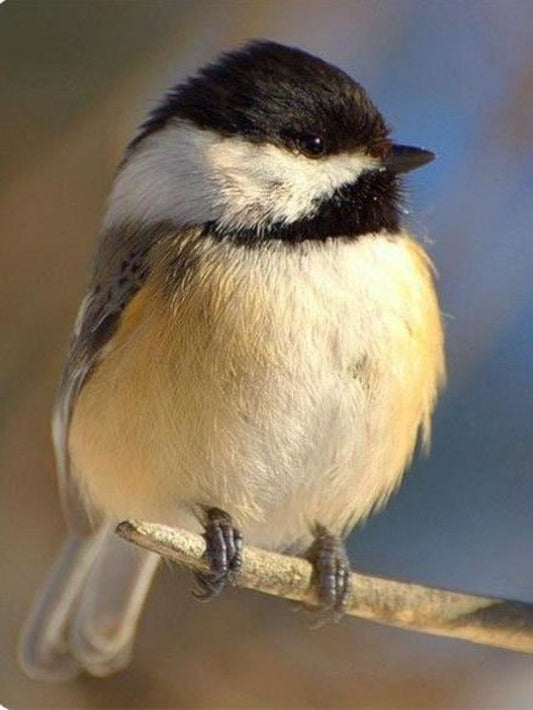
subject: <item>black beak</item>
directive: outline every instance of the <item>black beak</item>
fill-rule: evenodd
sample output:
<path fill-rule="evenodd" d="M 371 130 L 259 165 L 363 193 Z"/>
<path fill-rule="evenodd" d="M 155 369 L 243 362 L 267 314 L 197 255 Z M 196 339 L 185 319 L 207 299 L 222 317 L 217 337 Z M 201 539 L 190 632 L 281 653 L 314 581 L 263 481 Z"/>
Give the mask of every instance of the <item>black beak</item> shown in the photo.
<path fill-rule="evenodd" d="M 425 165 L 435 159 L 435 154 L 427 150 L 415 147 L 393 144 L 391 150 L 384 160 L 384 166 L 391 171 L 395 173 L 405 173 Z"/>

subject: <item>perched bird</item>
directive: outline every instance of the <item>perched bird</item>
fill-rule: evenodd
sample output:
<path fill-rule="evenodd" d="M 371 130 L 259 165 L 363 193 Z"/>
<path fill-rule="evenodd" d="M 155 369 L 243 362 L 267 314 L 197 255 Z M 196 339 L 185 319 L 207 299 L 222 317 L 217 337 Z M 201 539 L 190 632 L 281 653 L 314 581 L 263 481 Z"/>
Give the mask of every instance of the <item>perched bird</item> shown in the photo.
<path fill-rule="evenodd" d="M 137 620 L 159 559 L 114 538 L 115 522 L 131 517 L 204 532 L 210 572 L 198 576 L 198 595 L 206 599 L 218 593 L 239 571 L 243 543 L 303 554 L 313 563 L 321 608 L 340 617 L 349 598 L 349 563 L 342 543 L 353 526 L 385 503 L 400 482 L 419 438 L 428 443 L 431 415 L 444 375 L 443 333 L 430 260 L 422 248 L 401 226 L 401 174 L 430 162 L 435 155 L 425 150 L 393 144 L 383 118 L 362 87 L 339 69 L 300 50 L 267 41 L 254 41 L 201 69 L 197 75 L 170 91 L 147 119 L 127 149 L 116 176 L 103 223 L 89 288 L 80 308 L 56 404 L 53 429 L 62 499 L 70 537 L 28 619 L 20 648 L 25 671 L 37 678 L 65 679 L 82 670 L 102 676 L 124 667 L 129 660 Z"/>

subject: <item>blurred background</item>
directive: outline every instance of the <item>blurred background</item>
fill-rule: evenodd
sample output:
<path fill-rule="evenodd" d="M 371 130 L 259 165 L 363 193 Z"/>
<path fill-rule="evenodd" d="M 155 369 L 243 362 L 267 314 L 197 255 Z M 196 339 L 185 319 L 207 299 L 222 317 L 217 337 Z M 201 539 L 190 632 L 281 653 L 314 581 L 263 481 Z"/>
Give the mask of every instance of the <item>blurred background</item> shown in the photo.
<path fill-rule="evenodd" d="M 16 662 L 16 638 L 31 601 L 64 536 L 49 435 L 49 412 L 76 308 L 83 292 L 104 203 L 121 151 L 161 91 L 225 49 L 257 36 L 297 45 L 342 67 L 367 88 L 401 141 L 434 149 L 440 159 L 409 179 L 410 225 L 429 246 L 440 273 L 439 288 L 447 325 L 449 385 L 436 414 L 432 457 L 418 461 L 388 509 L 352 535 L 349 549 L 354 567 L 366 572 L 452 588 L 533 601 L 533 475 L 533 198 L 533 3 L 516 0 L 458 2 L 409 0 L 353 1 L 214 2 L 170 0 L 43 1 L 9 0 L 0 6 L 1 109 L 0 282 L 0 338 L 1 577 L 0 702 L 10 708 L 532 708 L 533 699 L 532 659 L 525 656 L 352 620 L 311 632 L 304 614 L 292 614 L 289 604 L 235 589 L 210 605 L 199 605 L 190 597 L 191 577 L 164 566 L 143 617 L 133 665 L 121 675 L 103 680 L 84 678 L 70 684 L 51 686 L 25 679 Z"/>

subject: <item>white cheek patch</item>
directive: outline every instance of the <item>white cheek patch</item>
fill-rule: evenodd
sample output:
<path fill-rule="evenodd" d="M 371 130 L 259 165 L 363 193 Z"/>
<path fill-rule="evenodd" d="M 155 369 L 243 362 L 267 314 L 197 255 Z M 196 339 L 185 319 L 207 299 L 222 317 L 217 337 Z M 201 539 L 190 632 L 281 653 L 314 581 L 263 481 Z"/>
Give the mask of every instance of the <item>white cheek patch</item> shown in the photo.
<path fill-rule="evenodd" d="M 341 186 L 354 182 L 365 171 L 379 168 L 379 160 L 363 153 L 346 153 L 312 160 L 271 144 L 256 144 L 237 137 L 222 138 L 211 131 L 198 129 L 186 123 L 174 124 L 147 138 L 136 148 L 117 177 L 111 193 L 104 229 L 125 220 L 148 223 L 169 220 L 180 226 L 216 221 L 222 226 L 234 228 L 265 227 L 272 222 L 291 223 L 305 216 L 312 216 L 320 201 L 332 196 Z"/>

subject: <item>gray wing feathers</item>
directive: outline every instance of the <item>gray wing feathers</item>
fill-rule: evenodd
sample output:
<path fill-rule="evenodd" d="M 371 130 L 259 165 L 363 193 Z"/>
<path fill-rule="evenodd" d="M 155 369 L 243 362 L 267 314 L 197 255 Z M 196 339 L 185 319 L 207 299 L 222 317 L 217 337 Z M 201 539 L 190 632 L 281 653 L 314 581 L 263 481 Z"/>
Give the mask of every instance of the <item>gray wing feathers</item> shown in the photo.
<path fill-rule="evenodd" d="M 163 223 L 148 229 L 136 228 L 126 225 L 106 231 L 100 239 L 89 290 L 79 309 L 66 363 L 60 383 L 53 414 L 53 438 L 56 456 L 60 493 L 64 515 L 69 528 L 73 534 L 82 535 L 89 534 L 93 528 L 95 516 L 88 508 L 77 483 L 75 474 L 72 470 L 68 449 L 68 432 L 73 410 L 78 396 L 102 354 L 103 348 L 115 332 L 124 309 L 146 280 L 149 270 L 148 254 L 152 246 L 165 236 L 177 232 L 169 224 Z"/>
<path fill-rule="evenodd" d="M 57 472 L 62 509 L 69 530 L 78 535 L 85 535 L 90 533 L 92 529 L 91 517 L 83 500 L 75 478 L 72 474 L 68 448 L 68 433 L 73 407 L 80 391 L 91 370 L 98 351 L 89 347 L 84 346 L 82 333 L 88 319 L 87 315 L 93 294 L 88 294 L 84 299 L 79 309 L 65 368 L 61 379 L 52 417 L 52 434 L 56 459 Z"/>
<path fill-rule="evenodd" d="M 53 419 L 53 435 L 63 511 L 72 535 L 64 546 L 49 577 L 35 602 L 23 632 L 20 648 L 21 664 L 30 677 L 48 680 L 66 680 L 85 670 L 94 675 L 107 675 L 123 668 L 129 660 L 138 619 L 159 560 L 156 555 L 135 549 L 117 538 L 114 533 L 114 521 L 108 521 L 96 526 L 94 514 L 89 510 L 77 483 L 68 452 L 68 432 L 73 411 L 80 392 L 104 353 L 104 347 L 117 328 L 121 313 L 148 276 L 150 248 L 160 239 L 177 233 L 167 224 L 161 224 L 148 230 L 136 229 L 126 226 L 105 232 L 100 240 L 89 290 L 80 307 L 55 405 Z"/>

